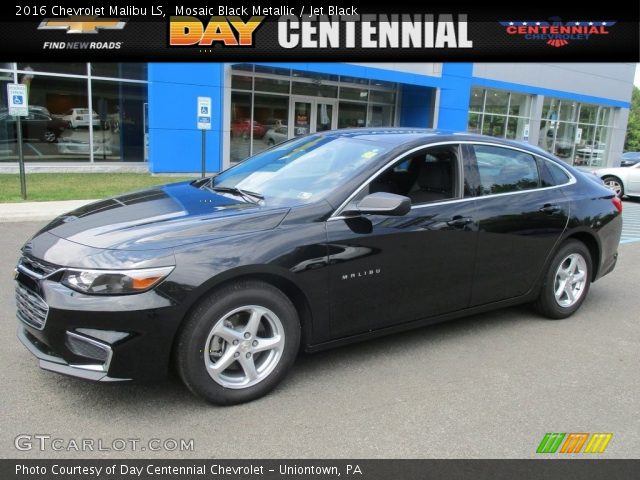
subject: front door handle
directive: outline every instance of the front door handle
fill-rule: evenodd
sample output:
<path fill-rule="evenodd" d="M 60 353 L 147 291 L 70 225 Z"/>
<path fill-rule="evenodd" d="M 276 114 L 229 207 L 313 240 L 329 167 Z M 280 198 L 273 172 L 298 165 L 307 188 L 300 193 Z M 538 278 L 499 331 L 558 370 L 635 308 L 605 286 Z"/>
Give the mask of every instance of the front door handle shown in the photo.
<path fill-rule="evenodd" d="M 457 216 L 451 220 L 447 222 L 447 225 L 453 227 L 464 227 L 469 224 L 473 223 L 473 219 L 469 217 L 465 217 Z"/>
<path fill-rule="evenodd" d="M 558 212 L 562 209 L 557 205 L 550 204 L 546 204 L 538 210 L 542 213 L 551 214 L 553 214 Z"/>

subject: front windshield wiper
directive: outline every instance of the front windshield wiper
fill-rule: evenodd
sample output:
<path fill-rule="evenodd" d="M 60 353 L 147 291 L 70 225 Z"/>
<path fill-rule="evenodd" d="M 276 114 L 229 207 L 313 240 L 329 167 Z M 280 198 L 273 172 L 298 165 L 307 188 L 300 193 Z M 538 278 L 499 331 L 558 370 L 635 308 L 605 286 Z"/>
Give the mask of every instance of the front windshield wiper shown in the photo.
<path fill-rule="evenodd" d="M 242 199 L 250 203 L 254 204 L 259 205 L 261 200 L 264 200 L 264 196 L 259 193 L 254 192 L 242 189 L 237 187 L 215 186 L 211 184 L 209 187 L 213 191 L 225 193 L 230 193 L 235 195 L 239 195 Z"/>

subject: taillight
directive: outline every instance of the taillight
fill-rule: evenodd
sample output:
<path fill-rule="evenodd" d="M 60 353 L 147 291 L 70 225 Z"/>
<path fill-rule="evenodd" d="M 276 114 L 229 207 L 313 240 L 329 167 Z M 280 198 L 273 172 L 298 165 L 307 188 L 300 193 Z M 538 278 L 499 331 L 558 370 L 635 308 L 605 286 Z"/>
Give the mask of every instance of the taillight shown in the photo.
<path fill-rule="evenodd" d="M 622 202 L 620 198 L 616 196 L 615 195 L 612 199 L 612 202 L 615 207 L 619 213 L 622 213 L 623 209 Z"/>

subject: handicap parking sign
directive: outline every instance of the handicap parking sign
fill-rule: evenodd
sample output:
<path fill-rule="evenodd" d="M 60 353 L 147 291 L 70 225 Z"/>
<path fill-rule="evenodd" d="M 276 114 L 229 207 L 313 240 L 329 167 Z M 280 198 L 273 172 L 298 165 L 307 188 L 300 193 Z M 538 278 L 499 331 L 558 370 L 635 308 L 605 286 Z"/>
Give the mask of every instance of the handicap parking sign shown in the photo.
<path fill-rule="evenodd" d="M 23 84 L 7 84 L 7 97 L 9 114 L 13 116 L 28 116 L 28 106 L 27 87 Z"/>
<path fill-rule="evenodd" d="M 198 109 L 197 120 L 197 128 L 201 130 L 210 130 L 212 127 L 212 121 L 211 106 L 212 102 L 211 97 L 198 97 L 197 100 Z"/>

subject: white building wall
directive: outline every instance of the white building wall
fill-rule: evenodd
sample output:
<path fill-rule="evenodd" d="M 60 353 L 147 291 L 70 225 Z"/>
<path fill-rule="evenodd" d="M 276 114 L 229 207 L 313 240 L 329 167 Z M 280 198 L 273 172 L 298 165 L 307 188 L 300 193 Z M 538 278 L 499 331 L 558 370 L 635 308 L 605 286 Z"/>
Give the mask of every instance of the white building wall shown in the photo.
<path fill-rule="evenodd" d="M 557 90 L 627 102 L 630 101 L 636 64 L 630 63 L 488 63 L 475 63 L 473 69 L 473 76 L 488 79 Z"/>
<path fill-rule="evenodd" d="M 377 63 L 351 63 L 352 65 L 356 65 L 364 67 L 386 70 L 428 76 L 440 77 L 442 73 L 442 63 L 425 62 L 417 63 L 402 62 L 400 63 Z"/>

